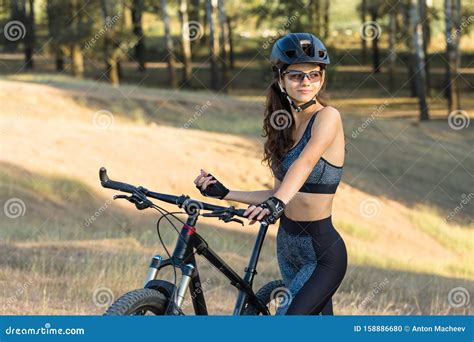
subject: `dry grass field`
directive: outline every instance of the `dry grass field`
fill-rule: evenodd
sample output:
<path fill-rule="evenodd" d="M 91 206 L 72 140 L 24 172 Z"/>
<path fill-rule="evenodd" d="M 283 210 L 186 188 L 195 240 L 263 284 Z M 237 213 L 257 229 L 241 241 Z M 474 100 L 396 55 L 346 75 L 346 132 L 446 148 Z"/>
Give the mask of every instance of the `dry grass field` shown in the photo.
<path fill-rule="evenodd" d="M 138 185 L 160 192 L 203 199 L 192 183 L 200 168 L 210 171 L 232 189 L 257 190 L 269 188 L 273 183 L 269 171 L 261 164 L 262 146 L 261 130 L 263 94 L 252 96 L 216 95 L 206 91 L 176 92 L 126 85 L 116 88 L 100 83 L 39 74 L 4 77 L 0 81 L 0 201 L 4 210 L 13 198 L 20 202 L 20 214 L 0 215 L 0 314 L 101 314 L 110 298 L 97 298 L 100 291 L 115 298 L 129 290 L 141 287 L 151 256 L 164 253 L 156 233 L 157 212 L 137 211 L 130 203 L 112 202 L 113 191 L 101 188 L 98 177 L 99 167 L 106 166 L 111 178 Z M 413 98 L 385 98 L 367 91 L 350 100 L 343 94 L 334 94 L 332 102 L 343 113 L 347 150 L 343 180 L 334 202 L 333 219 L 348 247 L 350 265 L 345 280 L 334 298 L 335 314 L 419 314 L 436 315 L 473 313 L 472 301 L 458 309 L 449 303 L 448 294 L 459 286 L 474 294 L 473 229 L 474 206 L 469 201 L 473 195 L 474 159 L 474 126 L 456 130 L 449 128 L 444 111 L 445 104 L 436 96 L 431 103 L 434 119 L 427 123 L 418 124 Z M 198 231 L 221 256 L 241 274 L 248 260 L 258 227 L 218 222 L 207 217 L 198 223 Z M 210 314 L 231 314 L 237 294 L 226 279 L 198 258 Z M 258 267 L 255 287 L 280 277 L 275 252 L 276 225 L 269 229 Z M 169 250 L 173 248 L 177 236 L 170 225 L 164 224 L 161 230 Z M 473 112 L 474 99 L 465 94 L 463 104 Z M 207 202 L 235 205 L 205 198 Z M 366 123 L 372 112 L 377 120 Z M 168 210 L 178 209 L 163 203 Z"/>

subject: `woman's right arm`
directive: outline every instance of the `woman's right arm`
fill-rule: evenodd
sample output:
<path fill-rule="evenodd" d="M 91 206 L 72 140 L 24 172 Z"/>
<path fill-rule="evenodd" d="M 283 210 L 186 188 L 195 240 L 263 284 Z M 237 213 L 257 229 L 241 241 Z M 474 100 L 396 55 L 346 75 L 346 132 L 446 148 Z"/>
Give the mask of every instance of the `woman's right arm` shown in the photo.
<path fill-rule="evenodd" d="M 220 192 L 227 193 L 224 197 L 217 196 L 218 198 L 247 204 L 251 205 L 253 204 L 255 205 L 261 203 L 273 195 L 278 189 L 281 183 L 275 177 L 274 182 L 274 189 L 251 191 L 240 191 L 232 190 L 228 189 L 219 182 L 215 178 L 205 171 L 206 170 L 201 169 L 199 175 L 194 181 L 197 187 L 204 190 L 211 184 L 217 183 L 222 185 L 219 188 Z M 203 191 L 200 190 L 202 194 Z"/>
<path fill-rule="evenodd" d="M 229 200 L 247 204 L 252 205 L 260 204 L 261 203 L 270 197 L 274 195 L 274 194 L 278 189 L 281 183 L 281 182 L 274 178 L 274 188 L 269 190 L 247 191 L 238 191 L 230 190 L 228 194 L 224 198 L 225 200 Z"/>
<path fill-rule="evenodd" d="M 223 198 L 226 200 L 234 201 L 251 205 L 255 205 L 260 203 L 264 201 L 275 193 L 277 189 L 272 189 L 268 190 L 248 191 L 242 191 L 230 190 L 228 194 Z"/>

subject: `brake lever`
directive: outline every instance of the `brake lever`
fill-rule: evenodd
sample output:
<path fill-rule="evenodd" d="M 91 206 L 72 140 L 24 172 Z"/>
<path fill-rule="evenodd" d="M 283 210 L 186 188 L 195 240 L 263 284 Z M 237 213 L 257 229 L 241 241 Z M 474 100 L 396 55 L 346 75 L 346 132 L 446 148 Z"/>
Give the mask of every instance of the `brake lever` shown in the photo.
<path fill-rule="evenodd" d="M 222 220 L 227 223 L 233 221 L 234 221 L 238 223 L 242 224 L 242 226 L 244 226 L 244 222 L 242 220 L 234 218 L 225 217 L 221 217 L 218 219 Z"/>
<path fill-rule="evenodd" d="M 119 199 L 126 199 L 130 201 L 131 201 L 131 196 L 123 195 L 114 195 L 113 198 L 114 200 Z"/>
<path fill-rule="evenodd" d="M 136 208 L 140 210 L 142 210 L 148 208 L 152 206 L 152 202 L 147 199 L 147 198 L 143 196 L 139 196 L 139 195 L 135 193 L 130 196 L 124 195 L 114 195 L 113 198 L 114 200 L 119 199 L 125 199 L 134 204 L 135 204 Z"/>
<path fill-rule="evenodd" d="M 200 214 L 202 215 L 200 216 L 209 217 L 219 217 L 227 214 L 227 209 L 223 209 L 225 210 L 215 210 L 209 213 Z"/>

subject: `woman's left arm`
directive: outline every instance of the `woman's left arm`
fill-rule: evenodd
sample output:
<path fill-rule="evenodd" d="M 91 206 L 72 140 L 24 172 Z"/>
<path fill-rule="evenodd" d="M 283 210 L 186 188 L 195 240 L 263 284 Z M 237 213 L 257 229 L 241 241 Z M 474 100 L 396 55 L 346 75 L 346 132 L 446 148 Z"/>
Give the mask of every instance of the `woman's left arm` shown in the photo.
<path fill-rule="evenodd" d="M 342 123 L 340 114 L 337 109 L 329 106 L 318 112 L 319 120 L 315 120 L 312 130 L 311 137 L 299 156 L 289 168 L 279 188 L 274 195 L 286 204 L 296 195 L 307 179 L 314 167 L 328 147 L 331 145 L 335 138 L 339 127 Z"/>

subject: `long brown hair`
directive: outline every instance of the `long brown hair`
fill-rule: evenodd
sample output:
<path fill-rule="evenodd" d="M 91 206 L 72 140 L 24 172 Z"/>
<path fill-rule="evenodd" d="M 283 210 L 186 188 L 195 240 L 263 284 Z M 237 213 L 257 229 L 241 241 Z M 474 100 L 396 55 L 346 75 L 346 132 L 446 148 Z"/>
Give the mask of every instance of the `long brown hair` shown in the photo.
<path fill-rule="evenodd" d="M 275 71 L 273 80 L 267 92 L 264 115 L 263 128 L 264 132 L 262 136 L 267 138 L 264 144 L 264 157 L 261 163 L 266 163 L 272 170 L 279 165 L 286 152 L 293 146 L 295 142 L 292 137 L 292 133 L 295 120 L 289 102 L 280 90 L 278 83 L 279 77 L 278 71 Z M 325 107 L 327 104 L 327 98 L 324 92 L 327 80 L 327 73 L 324 71 L 324 78 L 322 86 L 316 97 L 317 101 Z M 324 69 L 325 65 L 320 65 L 322 71 Z"/>

